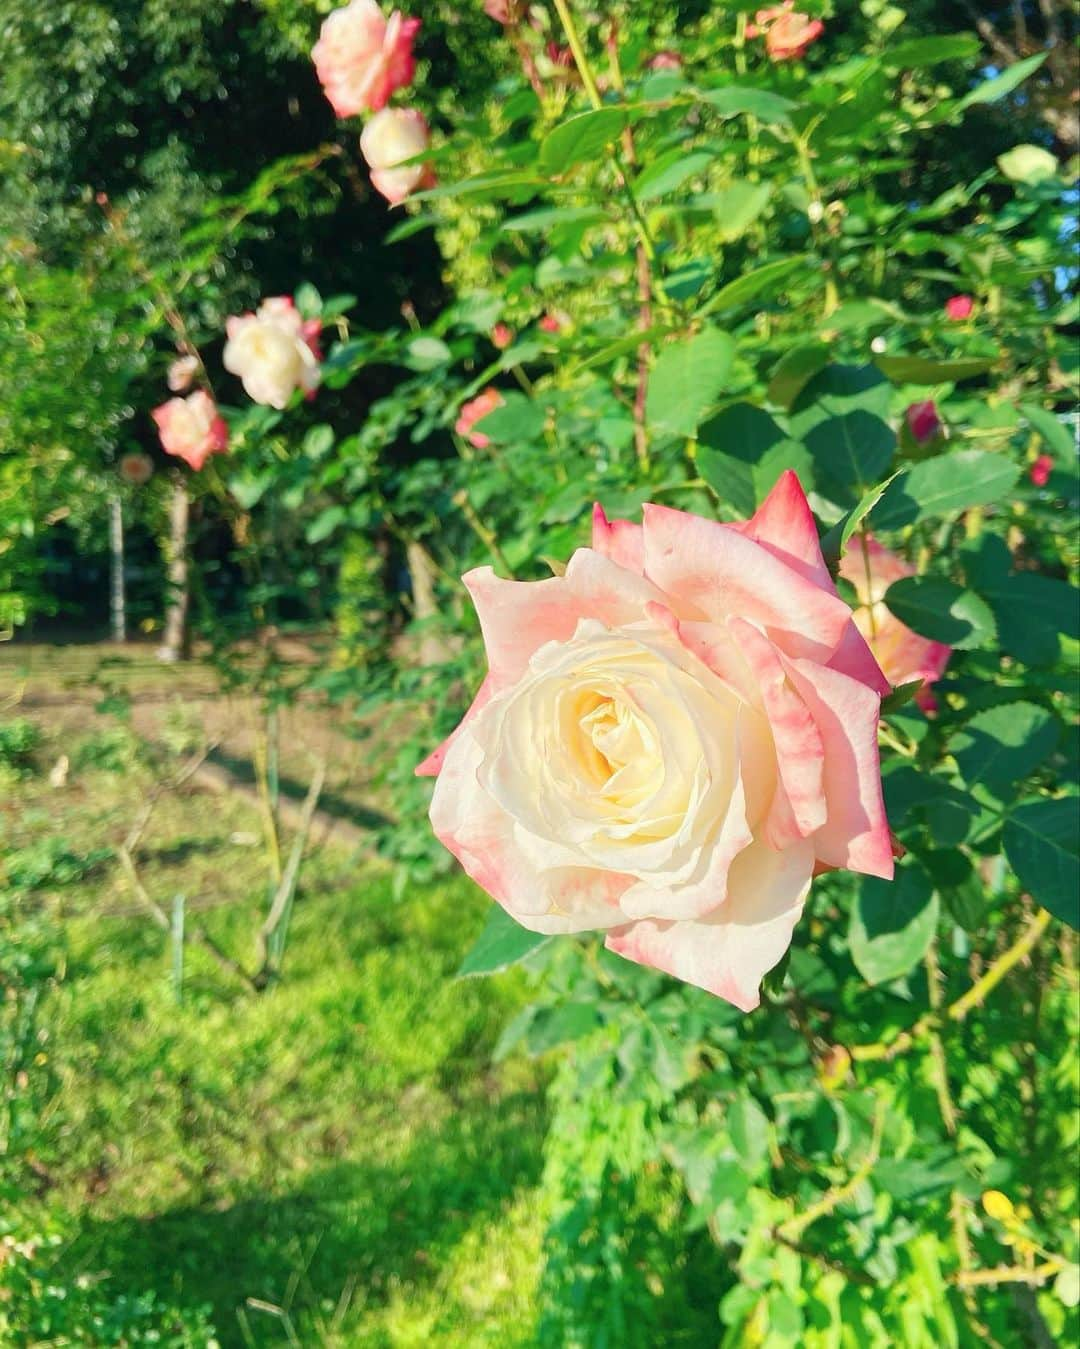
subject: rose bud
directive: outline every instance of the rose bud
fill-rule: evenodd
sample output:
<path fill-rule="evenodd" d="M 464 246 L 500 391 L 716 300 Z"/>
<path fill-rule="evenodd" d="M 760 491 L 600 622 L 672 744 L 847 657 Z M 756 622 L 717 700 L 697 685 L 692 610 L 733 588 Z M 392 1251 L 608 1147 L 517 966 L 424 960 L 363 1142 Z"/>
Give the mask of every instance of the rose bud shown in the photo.
<path fill-rule="evenodd" d="M 944 310 L 947 318 L 953 321 L 961 321 L 970 317 L 974 308 L 974 302 L 972 296 L 965 294 L 951 296 L 945 303 Z"/>
<path fill-rule="evenodd" d="M 514 7 L 513 0 L 485 0 L 483 7 L 486 14 L 495 21 L 505 26 L 513 22 L 514 14 Z"/>
<path fill-rule="evenodd" d="M 160 443 L 167 454 L 181 458 L 195 471 L 201 470 L 210 455 L 225 452 L 228 447 L 228 430 L 211 395 L 200 389 L 184 398 L 176 397 L 155 408 L 151 414 L 158 428 Z"/>
<path fill-rule="evenodd" d="M 147 455 L 139 453 L 130 453 L 122 456 L 119 462 L 119 474 L 128 483 L 138 486 L 144 485 L 152 476 L 154 471 L 153 462 Z"/>
<path fill-rule="evenodd" d="M 951 648 L 917 634 L 893 615 L 884 602 L 884 594 L 895 581 L 915 574 L 915 568 L 870 537 L 859 534 L 852 540 L 839 565 L 839 573 L 855 587 L 860 607 L 854 612 L 854 621 L 889 682 L 896 686 L 919 679 L 924 680 L 924 688 L 916 697 L 925 710 L 932 710 L 936 703 L 926 688 L 941 676 L 951 655 Z"/>
<path fill-rule="evenodd" d="M 793 9 L 794 0 L 786 0 L 783 4 L 758 11 L 755 17 L 755 23 L 747 27 L 747 37 L 756 37 L 764 33 L 767 54 L 773 62 L 797 58 L 805 52 L 806 48 L 819 38 L 824 31 L 823 22 Z"/>
<path fill-rule="evenodd" d="M 680 71 L 682 67 L 682 61 L 680 56 L 677 52 L 669 50 L 657 52 L 647 63 L 647 69 L 654 71 Z"/>
<path fill-rule="evenodd" d="M 281 409 L 285 407 L 298 388 L 311 397 L 319 384 L 320 374 L 316 345 L 305 331 L 305 323 L 290 296 L 265 299 L 256 312 L 230 317 L 226 323 L 227 339 L 223 355 L 224 368 L 240 378 L 246 392 L 255 402 Z"/>
<path fill-rule="evenodd" d="M 550 334 L 556 334 L 560 332 L 561 328 L 561 324 L 558 318 L 551 314 L 545 314 L 538 322 L 538 326 L 541 331 Z"/>
<path fill-rule="evenodd" d="M 942 425 L 934 400 L 926 400 L 910 404 L 905 412 L 905 418 L 909 432 L 917 445 L 925 445 L 939 436 L 942 430 Z"/>
<path fill-rule="evenodd" d="M 474 429 L 476 423 L 503 404 L 503 399 L 495 388 L 487 388 L 476 398 L 464 404 L 460 410 L 455 426 L 455 431 L 477 448 L 484 449 L 490 445 L 490 438 L 483 433 Z"/>
<path fill-rule="evenodd" d="M 1054 466 L 1054 461 L 1051 455 L 1042 452 L 1031 465 L 1029 471 L 1030 481 L 1037 487 L 1041 488 L 1046 485 Z"/>
<path fill-rule="evenodd" d="M 506 323 L 499 322 L 493 328 L 491 334 L 491 340 L 496 349 L 500 350 L 504 350 L 512 344 L 514 337 L 513 332 Z"/>
<path fill-rule="evenodd" d="M 747 1012 L 759 1005 L 759 982 L 788 949 L 816 869 L 839 867 L 889 879 L 894 866 L 878 761 L 879 700 L 889 687 L 828 574 L 807 500 L 795 474 L 787 471 L 751 520 L 733 525 L 646 503 L 643 524 L 608 520 L 600 506 L 594 512 L 592 545 L 575 552 L 562 575 L 535 582 L 503 581 L 485 566 L 463 577 L 479 616 L 489 671 L 462 723 L 417 771 L 437 777 L 430 811 L 434 832 L 470 875 L 524 927 L 543 934 L 603 929 L 609 950 L 708 990 Z"/>
<path fill-rule="evenodd" d="M 410 84 L 416 71 L 412 45 L 420 24 L 419 19 L 406 19 L 396 10 L 387 20 L 374 0 L 352 0 L 349 4 L 329 15 L 322 25 L 319 39 L 311 53 L 320 83 L 337 116 L 344 117 L 367 111 L 376 112 L 384 107 L 393 92 Z"/>
<path fill-rule="evenodd" d="M 199 368 L 200 363 L 198 358 L 193 355 L 183 355 L 174 360 L 168 367 L 167 376 L 167 384 L 170 391 L 178 393 L 186 391 L 190 386 Z"/>
<path fill-rule="evenodd" d="M 396 166 L 423 153 L 429 146 L 429 130 L 424 116 L 414 109 L 389 108 L 377 113 L 367 124 L 360 138 L 361 151 L 369 167 L 372 184 L 393 206 L 401 203 L 418 187 L 433 181 L 430 169 L 425 164 L 410 164 L 400 168 Z"/>

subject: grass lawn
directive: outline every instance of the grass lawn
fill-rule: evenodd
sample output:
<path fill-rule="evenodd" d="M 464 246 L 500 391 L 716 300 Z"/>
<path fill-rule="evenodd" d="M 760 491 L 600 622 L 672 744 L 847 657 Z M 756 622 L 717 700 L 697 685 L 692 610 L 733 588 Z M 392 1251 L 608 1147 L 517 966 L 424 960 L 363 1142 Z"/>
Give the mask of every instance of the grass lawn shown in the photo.
<path fill-rule="evenodd" d="M 60 1218 L 65 1240 L 56 1264 L 65 1276 L 105 1276 L 115 1294 L 155 1291 L 172 1306 L 209 1304 L 220 1345 L 515 1346 L 531 1341 L 544 1219 L 536 1198 L 545 1123 L 542 1070 L 523 1057 L 492 1067 L 494 1040 L 525 995 L 517 978 L 457 982 L 451 975 L 482 924 L 487 901 L 460 876 L 395 898 L 388 871 L 329 839 L 305 862 L 280 981 L 256 995 L 195 946 L 186 946 L 181 1001 L 177 1002 L 169 937 L 143 916 L 112 856 L 163 765 L 149 763 L 139 737 L 91 715 L 74 727 L 59 704 L 0 714 L 30 715 L 44 735 L 28 769 L 6 772 L 0 790 L 0 946 L 52 951 L 57 972 L 41 984 L 30 1036 L 12 1062 L 6 1158 L 22 1185 L 19 1226 Z M 250 965 L 255 929 L 266 902 L 266 874 L 257 813 L 249 798 L 187 789 L 161 799 L 139 851 L 142 882 L 163 908 L 182 892 L 196 921 L 233 957 Z M 72 764 L 65 786 L 50 787 L 47 771 L 62 751 Z"/>

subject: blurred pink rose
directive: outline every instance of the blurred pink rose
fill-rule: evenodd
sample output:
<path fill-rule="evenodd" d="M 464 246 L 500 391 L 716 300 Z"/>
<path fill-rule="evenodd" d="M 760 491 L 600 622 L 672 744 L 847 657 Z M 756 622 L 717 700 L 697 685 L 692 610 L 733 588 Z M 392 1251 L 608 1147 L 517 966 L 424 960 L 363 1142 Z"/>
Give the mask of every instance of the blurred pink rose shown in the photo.
<path fill-rule="evenodd" d="M 222 360 L 225 368 L 239 377 L 248 396 L 258 403 L 283 409 L 298 388 L 311 398 L 320 381 L 318 335 L 321 328 L 320 320 L 303 320 L 290 295 L 264 299 L 256 312 L 229 317 L 226 324 L 227 338 Z"/>
<path fill-rule="evenodd" d="M 1054 466 L 1054 461 L 1051 455 L 1042 452 L 1030 466 L 1029 473 L 1030 481 L 1036 486 L 1041 488 L 1046 485 Z"/>
<path fill-rule="evenodd" d="M 514 337 L 513 332 L 507 324 L 500 322 L 495 325 L 491 334 L 491 339 L 494 346 L 499 350 L 504 350 L 512 344 Z"/>
<path fill-rule="evenodd" d="M 477 423 L 504 403 L 502 397 L 495 388 L 487 388 L 476 398 L 466 403 L 461 407 L 458 419 L 455 424 L 455 431 L 479 449 L 487 448 L 490 444 L 490 438 L 481 432 L 474 429 Z"/>
<path fill-rule="evenodd" d="M 569 47 L 560 45 L 553 41 L 548 41 L 546 48 L 546 53 L 549 60 L 556 68 L 571 68 L 574 64 L 573 53 Z"/>
<path fill-rule="evenodd" d="M 538 322 L 538 327 L 547 334 L 557 334 L 561 329 L 561 324 L 558 318 L 551 314 L 545 314 Z"/>
<path fill-rule="evenodd" d="M 485 0 L 483 8 L 486 14 L 495 21 L 505 26 L 512 22 L 513 14 L 513 0 Z"/>
<path fill-rule="evenodd" d="M 225 452 L 228 447 L 228 431 L 213 399 L 202 389 L 182 398 L 176 397 L 155 408 L 151 414 L 157 426 L 162 447 L 167 454 L 181 458 L 195 471 L 201 470 L 210 455 Z"/>
<path fill-rule="evenodd" d="M 972 296 L 965 294 L 951 296 L 946 302 L 944 307 L 946 316 L 952 321 L 961 321 L 970 317 L 974 308 L 974 302 Z"/>
<path fill-rule="evenodd" d="M 908 428 L 916 444 L 923 445 L 934 439 L 941 433 L 942 425 L 934 400 L 925 400 L 908 405 L 905 415 Z"/>
<path fill-rule="evenodd" d="M 152 476 L 154 471 L 153 462 L 147 455 L 140 453 L 130 453 L 122 456 L 119 462 L 119 474 L 128 483 L 138 486 L 144 485 Z"/>
<path fill-rule="evenodd" d="M 384 107 L 393 92 L 410 84 L 416 71 L 412 45 L 421 20 L 405 18 L 395 10 L 387 21 L 375 0 L 352 0 L 349 4 L 331 14 L 323 23 L 319 39 L 311 53 L 320 83 L 337 116 L 344 117 L 367 111 L 376 112 Z"/>
<path fill-rule="evenodd" d="M 376 114 L 366 125 L 360 139 L 360 148 L 369 167 L 372 184 L 393 206 L 401 203 L 418 187 L 430 185 L 434 180 L 429 167 L 420 163 L 397 167 L 401 163 L 423 153 L 429 146 L 429 130 L 424 116 L 414 109 L 387 108 Z"/>
<path fill-rule="evenodd" d="M 680 71 L 682 67 L 682 61 L 680 56 L 677 52 L 669 50 L 657 52 L 647 63 L 647 69 L 655 71 Z"/>
<path fill-rule="evenodd" d="M 760 978 L 785 954 L 816 870 L 840 867 L 891 878 L 894 854 L 883 805 L 877 746 L 880 698 L 888 686 L 825 568 L 811 511 L 796 476 L 786 471 L 754 517 L 738 525 L 722 524 L 658 505 L 645 505 L 643 526 L 594 514 L 592 546 L 575 552 L 563 575 L 536 582 L 502 581 L 486 566 L 465 575 L 487 649 L 489 672 L 461 725 L 417 771 L 438 776 L 430 812 L 435 833 L 471 876 L 526 928 L 543 933 L 606 929 L 608 949 L 701 987 L 748 1011 L 758 1006 Z"/>
<path fill-rule="evenodd" d="M 184 355 L 179 357 L 169 365 L 167 373 L 167 384 L 170 391 L 178 393 L 186 391 L 190 386 L 199 368 L 200 363 L 197 357 L 193 355 Z"/>
<path fill-rule="evenodd" d="M 755 23 L 747 26 L 746 35 L 751 38 L 764 34 L 767 55 L 775 62 L 799 57 L 824 31 L 823 22 L 793 9 L 794 0 L 784 0 L 783 4 L 758 11 L 755 17 Z"/>
<path fill-rule="evenodd" d="M 918 679 L 929 685 L 940 677 L 950 657 L 951 648 L 917 634 L 894 616 L 884 603 L 885 592 L 896 581 L 915 574 L 915 568 L 870 537 L 858 535 L 851 542 L 840 563 L 839 573 L 855 587 L 860 606 L 855 612 L 854 620 L 889 682 L 895 686 Z M 935 703 L 925 687 L 918 696 L 919 703 L 928 711 Z"/>

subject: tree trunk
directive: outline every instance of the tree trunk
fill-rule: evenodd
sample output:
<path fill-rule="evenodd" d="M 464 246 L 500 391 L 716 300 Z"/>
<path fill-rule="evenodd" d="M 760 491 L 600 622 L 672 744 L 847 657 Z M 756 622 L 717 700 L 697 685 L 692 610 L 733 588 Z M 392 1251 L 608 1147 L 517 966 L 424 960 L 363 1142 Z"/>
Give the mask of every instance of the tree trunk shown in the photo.
<path fill-rule="evenodd" d="M 111 623 L 113 640 L 118 643 L 126 642 L 126 615 L 124 565 L 124 537 L 122 505 L 119 495 L 112 495 L 109 502 L 110 520 L 111 609 Z"/>
<path fill-rule="evenodd" d="M 189 499 L 185 481 L 179 475 L 175 482 L 169 510 L 169 533 L 166 555 L 169 593 L 167 603 L 163 641 L 157 652 L 159 660 L 173 663 L 188 655 L 187 617 L 189 601 L 188 533 L 189 519 Z"/>

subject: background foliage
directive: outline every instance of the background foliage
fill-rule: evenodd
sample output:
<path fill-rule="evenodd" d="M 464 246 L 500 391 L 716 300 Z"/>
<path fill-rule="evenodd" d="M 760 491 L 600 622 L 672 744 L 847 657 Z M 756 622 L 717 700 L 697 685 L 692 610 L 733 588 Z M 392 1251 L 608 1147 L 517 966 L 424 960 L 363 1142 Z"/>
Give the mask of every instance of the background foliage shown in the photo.
<path fill-rule="evenodd" d="M 771 64 L 739 4 L 615 5 L 577 13 L 583 66 L 565 61 L 561 3 L 516 30 L 442 2 L 425 12 L 413 102 L 432 120 L 438 185 L 391 213 L 365 182 L 353 124 L 334 122 L 305 55 L 329 6 L 287 1 L 32 7 L 0 0 L 6 64 L 0 103 L 0 237 L 0 627 L 55 614 L 101 621 L 106 601 L 64 579 L 104 570 L 106 501 L 119 490 L 147 571 L 141 611 L 152 626 L 168 593 L 156 548 L 178 470 L 159 453 L 147 409 L 160 401 L 177 315 L 205 358 L 230 421 L 231 453 L 183 481 L 193 498 L 194 622 L 226 686 L 253 688 L 268 705 L 318 699 L 360 735 L 390 716 L 397 731 L 377 763 L 394 810 L 380 837 L 395 878 L 379 901 L 442 914 L 449 861 L 430 837 L 414 765 L 455 723 L 482 673 L 479 634 L 457 578 L 473 564 L 540 578 L 585 541 L 592 500 L 623 516 L 649 498 L 730 520 L 750 514 L 785 467 L 799 471 L 834 556 L 865 526 L 918 569 L 887 601 L 904 623 L 955 648 L 931 714 L 895 696 L 881 729 L 887 808 L 906 855 L 894 884 L 823 876 L 763 1008 L 748 1019 L 714 998 L 608 956 L 590 940 L 534 941 L 492 917 L 463 969 L 476 977 L 522 962 L 533 994 L 483 1052 L 512 1065 L 550 1054 L 549 1120 L 537 1190 L 544 1270 L 503 1343 L 849 1345 L 1070 1342 L 1077 1329 L 1077 1093 L 1076 504 L 1077 299 L 1073 9 L 1063 5 L 810 4 L 827 29 L 802 60 Z M 6 853 L 5 1025 L 13 1082 L 29 1026 L 70 1025 L 58 939 L 28 897 L 96 863 L 58 847 L 43 859 Z M 224 317 L 281 292 L 324 321 L 324 385 L 315 401 L 280 413 L 250 404 L 219 364 Z M 65 1334 L 91 1344 L 167 1324 L 175 1344 L 204 1344 L 218 1310 L 185 1280 L 143 1302 L 117 1302 L 97 1283 L 67 1298 Z M 34 1335 L 54 1334 L 46 1244 L 0 1270 Z M 14 1191 L 42 1146 L 34 1098 L 3 1159 Z M 275 635 L 331 632 L 325 658 L 300 667 L 276 655 Z M 482 423 L 484 446 L 454 430 L 462 405 L 492 385 L 503 401 Z M 117 459 L 138 447 L 159 469 L 147 488 L 118 488 Z M 933 398 L 943 433 L 916 441 L 904 411 Z M 36 761 L 9 721 L 0 746 L 14 776 Z M 969 294 L 971 317 L 949 319 L 945 303 Z M 521 69 L 522 45 L 534 61 L 539 95 Z M 461 997 L 502 999 L 486 982 Z M 261 660 L 236 655 L 253 638 Z"/>

